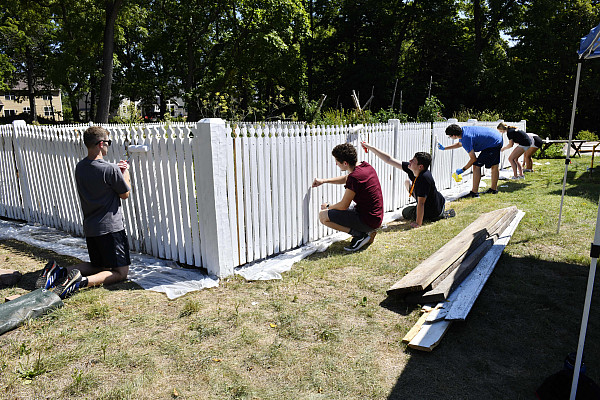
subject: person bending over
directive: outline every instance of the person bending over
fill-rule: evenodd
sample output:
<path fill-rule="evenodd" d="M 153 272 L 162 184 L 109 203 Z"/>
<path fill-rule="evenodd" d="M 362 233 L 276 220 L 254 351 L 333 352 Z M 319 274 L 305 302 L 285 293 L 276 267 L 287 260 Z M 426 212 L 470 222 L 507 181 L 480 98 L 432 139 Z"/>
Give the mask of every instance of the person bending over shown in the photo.
<path fill-rule="evenodd" d="M 525 168 L 522 170 L 525 172 L 534 172 L 533 167 L 533 162 L 532 157 L 538 149 L 542 147 L 543 141 L 539 136 L 533 133 L 526 133 L 531 138 L 532 144 L 524 153 L 524 160 Z"/>
<path fill-rule="evenodd" d="M 452 209 L 445 211 L 445 197 L 437 190 L 434 179 L 429 169 L 431 162 L 431 154 L 424 152 L 419 152 L 415 153 L 413 158 L 407 162 L 402 162 L 392 157 L 387 153 L 363 141 L 362 145 L 366 150 L 370 150 L 378 157 L 388 164 L 396 168 L 401 169 L 408 174 L 408 178 L 405 182 L 405 186 L 410 196 L 414 197 L 417 203 L 416 205 L 406 206 L 402 211 L 403 218 L 407 220 L 411 220 L 411 227 L 416 228 L 421 227 L 424 221 L 436 221 L 442 218 L 447 218 L 455 216 L 455 211 Z"/>
<path fill-rule="evenodd" d="M 349 142 L 334 147 L 332 154 L 338 167 L 343 171 L 349 172 L 349 174 L 331 178 L 315 178 L 311 187 L 318 187 L 325 183 L 338 184 L 344 184 L 346 189 L 341 200 L 335 204 L 323 203 L 319 215 L 320 222 L 326 226 L 336 230 L 348 233 L 352 236 L 351 244 L 343 248 L 347 251 L 356 251 L 373 242 L 376 234 L 375 229 L 380 228 L 383 218 L 383 197 L 379 180 L 376 172 L 372 166 L 366 162 L 357 165 L 357 156 L 356 149 Z M 354 207 L 350 207 L 354 201 Z"/>
<path fill-rule="evenodd" d="M 75 179 L 83 213 L 83 225 L 90 261 L 67 267 L 61 267 L 51 260 L 45 267 L 36 282 L 36 287 L 51 289 L 63 299 L 83 287 L 115 283 L 126 279 L 130 263 L 129 246 L 124 226 L 121 199 L 128 199 L 131 188 L 128 161 L 121 160 L 118 164 L 107 163 L 104 159 L 112 142 L 106 129 L 98 126 L 92 126 L 85 131 L 83 137 L 89 155 L 77 164 L 75 171 Z"/>
<path fill-rule="evenodd" d="M 503 121 L 497 126 L 497 130 L 502 134 L 506 133 L 509 140 L 509 143 L 502 148 L 501 152 L 509 148 L 512 148 L 516 142 L 518 145 L 511 153 L 508 158 L 513 170 L 513 177 L 510 179 L 522 179 L 524 178 L 522 166 L 518 159 L 522 155 L 527 152 L 533 143 L 532 139 L 528 134 L 514 126 L 507 126 Z"/>
<path fill-rule="evenodd" d="M 447 136 L 453 139 L 459 139 L 458 143 L 445 147 L 440 142 L 437 147 L 441 150 L 448 150 L 463 147 L 469 155 L 470 159 L 466 165 L 462 168 L 457 168 L 456 172 L 459 176 L 466 170 L 473 166 L 473 184 L 471 192 L 466 197 L 479 197 L 478 190 L 481 178 L 481 165 L 491 169 L 492 173 L 491 186 L 485 193 L 496 194 L 499 175 L 500 152 L 503 142 L 502 135 L 496 130 L 491 128 L 474 126 L 469 126 L 461 127 L 456 124 L 450 124 L 445 131 Z M 478 157 L 474 154 L 479 151 Z"/>

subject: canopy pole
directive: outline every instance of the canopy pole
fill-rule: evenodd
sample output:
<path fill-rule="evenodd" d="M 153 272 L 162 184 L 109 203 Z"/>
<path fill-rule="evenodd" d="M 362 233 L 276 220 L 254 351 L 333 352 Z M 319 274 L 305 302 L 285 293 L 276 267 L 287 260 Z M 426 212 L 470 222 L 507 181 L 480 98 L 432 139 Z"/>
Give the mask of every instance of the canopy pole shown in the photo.
<path fill-rule="evenodd" d="M 581 325 L 577 352 L 573 378 L 570 395 L 570 400 L 575 400 L 578 384 L 584 346 L 588 322 L 594 282 L 598 256 L 600 251 L 600 199 L 595 230 L 594 242 L 592 243 L 591 258 L 591 262 L 587 285 L 586 296 L 584 304 L 584 308 Z"/>
<path fill-rule="evenodd" d="M 569 139 L 567 147 L 567 153 L 565 161 L 565 166 L 561 198 L 559 213 L 557 230 L 557 234 L 559 233 L 561 221 L 562 211 L 563 206 L 566 183 L 567 178 L 568 166 L 570 162 L 570 153 L 572 137 L 573 132 L 578 92 L 582 60 L 580 59 L 578 63 L 576 78 L 576 83 L 573 104 L 571 120 L 569 135 Z"/>

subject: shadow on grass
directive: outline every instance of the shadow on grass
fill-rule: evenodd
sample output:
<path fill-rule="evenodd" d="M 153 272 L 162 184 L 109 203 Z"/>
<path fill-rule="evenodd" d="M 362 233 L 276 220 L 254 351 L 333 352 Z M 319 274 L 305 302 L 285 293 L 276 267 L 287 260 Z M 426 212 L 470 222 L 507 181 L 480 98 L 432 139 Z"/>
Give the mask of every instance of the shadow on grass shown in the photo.
<path fill-rule="evenodd" d="M 545 261 L 533 258 L 510 257 L 504 254 L 478 298 L 466 321 L 453 323 L 437 348 L 430 353 L 407 349 L 410 358 L 387 400 L 413 399 L 535 399 L 534 392 L 546 377 L 560 370 L 565 356 L 577 347 L 589 268 L 578 265 Z M 600 383 L 600 319 L 597 314 L 600 309 L 600 281 L 596 280 L 584 352 L 589 377 Z"/>

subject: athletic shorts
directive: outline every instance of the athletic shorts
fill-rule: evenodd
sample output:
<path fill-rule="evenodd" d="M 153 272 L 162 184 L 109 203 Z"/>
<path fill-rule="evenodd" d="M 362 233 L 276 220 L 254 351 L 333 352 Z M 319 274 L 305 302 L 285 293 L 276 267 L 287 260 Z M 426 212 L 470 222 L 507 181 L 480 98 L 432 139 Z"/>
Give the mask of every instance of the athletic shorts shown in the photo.
<path fill-rule="evenodd" d="M 365 233 L 373 231 L 375 229 L 361 221 L 358 213 L 355 209 L 351 208 L 346 210 L 328 210 L 328 216 L 330 221 L 342 226 L 351 228 L 359 232 L 365 232 Z"/>
<path fill-rule="evenodd" d="M 533 135 L 533 143 L 532 147 L 539 148 L 541 148 L 543 144 L 543 140 L 537 135 Z"/>
<path fill-rule="evenodd" d="M 489 168 L 494 165 L 498 165 L 500 162 L 500 154 L 501 146 L 497 146 L 499 147 L 488 148 L 481 151 L 477 159 L 473 165 L 481 167 L 482 166 Z"/>
<path fill-rule="evenodd" d="M 526 151 L 532 146 L 527 146 L 519 145 L 518 147 L 522 148 L 525 152 Z"/>
<path fill-rule="evenodd" d="M 129 250 L 129 246 L 125 230 L 121 231 L 107 234 L 95 237 L 86 237 L 86 241 L 91 264 L 96 268 L 104 270 L 111 270 L 120 267 L 131 265 Z"/>

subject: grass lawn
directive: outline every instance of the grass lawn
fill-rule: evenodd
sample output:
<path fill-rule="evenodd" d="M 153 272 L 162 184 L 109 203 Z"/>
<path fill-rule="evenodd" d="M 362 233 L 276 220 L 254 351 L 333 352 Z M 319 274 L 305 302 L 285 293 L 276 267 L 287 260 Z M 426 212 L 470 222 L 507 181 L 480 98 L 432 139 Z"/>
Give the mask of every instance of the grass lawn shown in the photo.
<path fill-rule="evenodd" d="M 453 202 L 457 217 L 411 230 L 404 221 L 391 224 L 366 251 L 347 255 L 341 242 L 300 262 L 279 281 L 247 282 L 239 277 L 223 280 L 218 288 L 198 291 L 169 302 L 164 294 L 142 290 L 132 282 L 81 291 L 65 301 L 65 307 L 0 336 L 0 399 L 11 399 L 371 399 L 535 399 L 534 390 L 548 376 L 560 370 L 566 353 L 576 351 L 600 192 L 600 172 L 589 175 L 589 157 L 574 159 L 570 167 L 560 235 L 556 231 L 565 160 L 550 160 L 550 165 L 541 165 L 523 181 L 501 181 L 500 194 Z M 433 353 L 413 351 L 400 342 L 419 317 L 419 308 L 390 300 L 384 291 L 483 213 L 516 204 L 525 215 L 466 321 L 454 324 Z M 0 290 L 1 297 L 32 291 L 37 273 L 51 257 L 64 266 L 77 261 L 10 240 L 0 241 L 0 268 L 18 269 L 25 275 L 17 286 Z M 600 383 L 600 285 L 596 283 L 584 355 L 589 377 Z"/>

